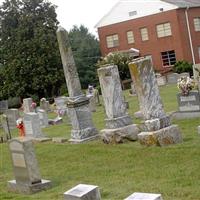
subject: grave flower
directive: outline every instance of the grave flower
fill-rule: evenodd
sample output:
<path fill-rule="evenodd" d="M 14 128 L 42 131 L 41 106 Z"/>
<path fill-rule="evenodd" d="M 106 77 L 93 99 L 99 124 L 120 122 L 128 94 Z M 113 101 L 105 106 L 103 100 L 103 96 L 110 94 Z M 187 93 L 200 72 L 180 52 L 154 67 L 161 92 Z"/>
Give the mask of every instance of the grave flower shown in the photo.
<path fill-rule="evenodd" d="M 181 91 L 182 95 L 186 96 L 189 95 L 190 90 L 192 90 L 195 86 L 194 80 L 189 77 L 186 77 L 185 76 L 181 77 L 179 80 L 178 78 L 177 85 L 178 89 Z"/>

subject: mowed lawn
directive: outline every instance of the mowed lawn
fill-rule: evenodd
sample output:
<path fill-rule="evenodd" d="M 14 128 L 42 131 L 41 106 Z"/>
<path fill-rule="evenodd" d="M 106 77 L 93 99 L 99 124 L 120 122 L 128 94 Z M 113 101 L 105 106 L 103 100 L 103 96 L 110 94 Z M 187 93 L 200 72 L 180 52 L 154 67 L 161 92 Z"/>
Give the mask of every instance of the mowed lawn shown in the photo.
<path fill-rule="evenodd" d="M 34 144 L 41 174 L 43 179 L 50 179 L 53 183 L 53 187 L 46 191 L 31 195 L 14 194 L 7 191 L 7 181 L 14 178 L 10 156 L 8 149 L 7 144 L 0 144 L 0 199 L 27 200 L 33 199 L 48 200 L 62 200 L 64 192 L 80 183 L 98 185 L 100 189 L 102 200 L 122 200 L 134 192 L 140 192 L 161 193 L 165 200 L 200 200 L 200 137 L 197 132 L 197 126 L 200 125 L 200 119 L 174 121 L 174 123 L 179 125 L 183 135 L 183 143 L 166 147 L 148 147 L 142 146 L 137 142 L 128 142 L 123 144 L 113 145 L 107 145 L 100 141 L 94 141 L 82 144 L 54 144 L 50 142 Z M 160 91 L 166 112 L 177 110 L 177 106 L 176 95 L 178 91 L 175 84 L 170 86 L 160 87 Z M 55 137 L 60 136 L 70 138 L 70 131 L 71 127 L 66 122 L 60 125 L 53 126 L 43 129 L 43 132 L 50 137 Z M 99 106 L 97 112 L 93 114 L 94 123 L 99 130 L 104 127 L 104 118 L 105 116 L 103 107 Z M 129 113 L 132 117 L 135 111 L 138 111 L 138 103 L 136 97 L 130 97 L 127 90 L 125 92 L 126 98 L 129 102 Z M 134 123 L 138 123 L 141 121 L 133 119 Z M 12 133 L 16 134 L 17 130 Z"/>

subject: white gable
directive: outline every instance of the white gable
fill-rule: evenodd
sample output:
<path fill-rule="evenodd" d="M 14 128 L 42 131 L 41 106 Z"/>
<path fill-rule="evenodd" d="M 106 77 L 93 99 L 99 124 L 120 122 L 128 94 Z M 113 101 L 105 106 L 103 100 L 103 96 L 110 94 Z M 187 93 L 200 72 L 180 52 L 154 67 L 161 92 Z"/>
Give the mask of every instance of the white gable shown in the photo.
<path fill-rule="evenodd" d="M 154 14 L 158 13 L 175 9 L 179 8 L 178 7 L 169 3 L 164 2 L 160 0 L 120 0 L 110 11 L 110 12 L 103 17 L 95 26 L 96 28 L 125 21 Z"/>

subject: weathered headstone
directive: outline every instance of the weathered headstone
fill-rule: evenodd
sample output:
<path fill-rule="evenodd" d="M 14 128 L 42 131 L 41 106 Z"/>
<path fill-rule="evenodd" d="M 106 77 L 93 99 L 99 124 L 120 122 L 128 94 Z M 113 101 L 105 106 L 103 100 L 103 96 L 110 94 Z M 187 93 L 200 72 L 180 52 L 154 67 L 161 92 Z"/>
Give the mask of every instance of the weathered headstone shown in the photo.
<path fill-rule="evenodd" d="M 45 98 L 41 98 L 43 99 L 40 99 L 40 109 L 42 109 L 46 111 L 47 112 L 49 112 L 51 110 L 50 107 L 49 100 L 48 102 Z"/>
<path fill-rule="evenodd" d="M 20 117 L 19 112 L 19 110 L 17 109 L 7 109 L 9 110 L 5 111 L 6 116 L 7 116 L 10 129 L 12 129 L 16 128 L 16 122 L 19 117 Z"/>
<path fill-rule="evenodd" d="M 178 76 L 180 76 L 176 73 L 171 73 L 167 75 L 167 83 L 170 84 L 177 84 Z"/>
<path fill-rule="evenodd" d="M 32 106 L 32 102 L 33 104 L 32 98 L 27 98 L 23 99 L 23 105 L 24 113 L 34 112 L 34 108 Z"/>
<path fill-rule="evenodd" d="M 57 36 L 60 52 L 64 70 L 65 77 L 68 89 L 69 96 L 67 100 L 68 113 L 71 120 L 72 126 L 71 137 L 70 141 L 76 143 L 84 142 L 85 141 L 94 139 L 98 137 L 98 132 L 96 128 L 94 126 L 92 120 L 91 112 L 89 110 L 89 100 L 82 92 L 80 82 L 75 64 L 72 52 L 70 45 L 67 31 L 63 28 L 59 27 L 57 31 Z"/>
<path fill-rule="evenodd" d="M 7 116 L 4 114 L 2 115 L 1 116 L 1 122 L 4 133 L 3 137 L 3 141 L 8 141 L 6 140 L 11 139 L 11 136 L 10 129 Z"/>
<path fill-rule="evenodd" d="M 162 196 L 161 195 L 161 194 L 146 193 L 140 193 L 136 192 L 134 193 L 125 199 L 123 200 L 163 200 Z"/>
<path fill-rule="evenodd" d="M 86 93 L 86 97 L 90 98 L 89 99 L 89 110 L 92 112 L 96 112 L 96 100 L 94 94 L 90 94 Z"/>
<path fill-rule="evenodd" d="M 161 86 L 166 85 L 167 79 L 166 81 L 166 77 L 161 75 L 162 74 L 157 74 L 157 76 L 156 77 L 158 86 Z"/>
<path fill-rule="evenodd" d="M 51 181 L 41 179 L 41 176 L 39 170 L 37 161 L 34 150 L 33 144 L 31 140 L 24 137 L 19 138 L 13 139 L 9 141 L 9 147 L 11 154 L 15 179 L 15 180 L 8 181 L 8 189 L 13 192 L 16 192 L 25 194 L 29 194 L 41 191 L 41 190 L 45 190 L 51 187 Z"/>
<path fill-rule="evenodd" d="M 48 119 L 47 112 L 45 110 L 41 109 L 40 108 L 37 112 L 39 116 L 40 122 L 41 127 L 43 128 L 48 127 L 49 123 L 48 125 Z"/>
<path fill-rule="evenodd" d="M 8 108 L 8 101 L 7 100 L 3 100 L 1 101 L 0 102 L 0 113 L 4 113 Z"/>
<path fill-rule="evenodd" d="M 106 129 L 105 129 L 101 131 L 103 139 L 104 142 L 109 143 L 115 142 L 119 143 L 128 138 L 132 140 L 136 140 L 137 139 L 137 135 L 139 132 L 139 130 L 136 125 L 132 123 L 132 119 L 130 117 L 127 112 L 127 108 L 125 103 L 120 81 L 119 74 L 117 66 L 113 65 L 107 65 L 109 66 L 104 66 L 98 69 L 98 74 L 105 108 L 107 118 L 105 119 L 106 125 Z"/>
<path fill-rule="evenodd" d="M 101 200 L 101 196 L 100 193 L 98 186 L 82 184 L 80 184 L 78 185 L 64 193 L 64 200 Z"/>
<path fill-rule="evenodd" d="M 179 129 L 177 125 L 171 125 L 170 118 L 165 114 L 159 91 L 153 68 L 150 58 L 140 58 L 135 60 L 129 64 L 130 73 L 135 85 L 140 106 L 140 110 L 142 111 L 144 118 L 145 122 L 144 123 L 144 132 L 137 135 L 141 144 L 148 145 L 157 145 L 162 146 L 181 142 L 182 140 L 181 134 Z"/>
<path fill-rule="evenodd" d="M 64 111 L 62 112 L 67 112 L 67 97 L 65 96 L 62 96 L 54 98 L 55 103 L 56 105 L 56 109 L 59 110 Z"/>
<path fill-rule="evenodd" d="M 24 119 L 25 135 L 27 137 L 31 137 L 35 138 L 44 137 L 41 129 L 39 114 L 37 113 L 32 112 L 28 113 L 25 113 L 24 115 Z"/>

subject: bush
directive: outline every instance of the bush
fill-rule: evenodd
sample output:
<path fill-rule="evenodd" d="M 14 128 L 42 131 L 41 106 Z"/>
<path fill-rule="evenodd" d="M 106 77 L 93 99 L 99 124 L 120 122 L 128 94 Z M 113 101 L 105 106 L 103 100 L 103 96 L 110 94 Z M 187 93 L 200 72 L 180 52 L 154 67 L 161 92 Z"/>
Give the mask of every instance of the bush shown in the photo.
<path fill-rule="evenodd" d="M 21 101 L 20 97 L 9 97 L 8 100 L 8 107 L 11 108 L 20 108 L 21 106 Z"/>
<path fill-rule="evenodd" d="M 189 75 L 192 76 L 193 74 L 193 68 L 192 64 L 186 61 L 182 60 L 183 61 L 178 61 L 174 64 L 173 69 L 174 72 L 179 73 L 187 72 L 191 74 Z"/>

